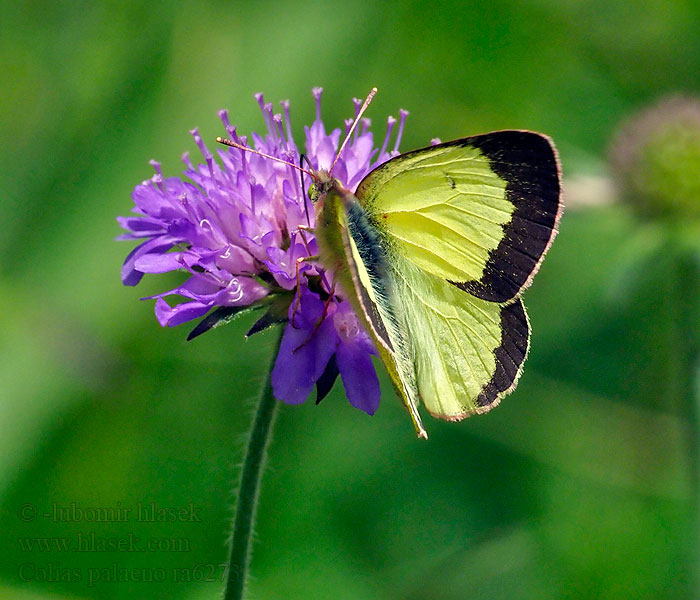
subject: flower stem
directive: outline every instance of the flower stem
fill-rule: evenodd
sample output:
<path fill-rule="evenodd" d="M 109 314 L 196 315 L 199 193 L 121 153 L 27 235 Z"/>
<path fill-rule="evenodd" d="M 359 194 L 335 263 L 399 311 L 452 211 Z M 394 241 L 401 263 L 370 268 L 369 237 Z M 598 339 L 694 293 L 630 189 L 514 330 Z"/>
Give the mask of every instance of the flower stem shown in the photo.
<path fill-rule="evenodd" d="M 259 489 L 266 456 L 266 452 L 277 410 L 277 401 L 273 395 L 270 378 L 280 344 L 283 328 L 280 327 L 275 351 L 272 358 L 265 383 L 260 395 L 248 441 L 242 469 L 227 570 L 227 580 L 223 600 L 242 600 L 244 593 L 251 553 L 251 539 L 255 518 Z"/>
<path fill-rule="evenodd" d="M 686 374 L 682 381 L 684 394 L 687 399 L 686 415 L 692 426 L 690 444 L 690 455 L 693 510 L 691 540 L 694 548 L 690 557 L 690 570 L 695 598 L 700 598 L 700 415 L 698 401 L 698 369 L 700 362 L 700 344 L 697 323 L 700 307 L 698 300 L 700 292 L 700 274 L 698 270 L 698 260 L 696 256 L 685 253 L 678 260 L 676 291 L 679 299 L 677 305 L 679 310 L 676 321 L 679 329 L 679 346 L 682 350 L 682 363 Z"/>

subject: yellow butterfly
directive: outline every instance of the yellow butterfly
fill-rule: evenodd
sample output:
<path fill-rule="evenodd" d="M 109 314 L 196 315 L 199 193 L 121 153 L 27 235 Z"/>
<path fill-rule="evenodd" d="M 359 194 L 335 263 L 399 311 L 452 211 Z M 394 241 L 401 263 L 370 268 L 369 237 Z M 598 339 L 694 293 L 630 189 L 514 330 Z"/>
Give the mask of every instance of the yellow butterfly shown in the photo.
<path fill-rule="evenodd" d="M 394 384 L 410 414 L 419 437 L 427 437 L 417 408 L 421 401 L 433 416 L 454 421 L 489 410 L 516 387 L 529 347 L 530 327 L 520 294 L 530 284 L 554 238 L 561 213 L 560 168 L 555 148 L 548 137 L 533 132 L 508 130 L 469 137 L 420 149 L 395 157 L 368 174 L 353 194 L 324 171 L 319 171 L 309 193 L 316 206 L 316 234 L 322 264 L 335 271 L 335 275 L 373 339 Z"/>

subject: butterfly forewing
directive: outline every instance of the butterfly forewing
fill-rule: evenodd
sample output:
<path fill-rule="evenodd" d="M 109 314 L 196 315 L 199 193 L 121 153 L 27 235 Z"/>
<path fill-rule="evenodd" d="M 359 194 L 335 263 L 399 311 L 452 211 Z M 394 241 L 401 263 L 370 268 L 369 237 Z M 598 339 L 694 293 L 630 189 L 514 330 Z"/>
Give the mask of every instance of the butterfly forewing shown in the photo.
<path fill-rule="evenodd" d="M 421 268 L 446 280 L 480 298 L 496 302 L 507 302 L 518 295 L 529 283 L 556 233 L 556 227 L 561 211 L 558 158 L 549 139 L 539 134 L 522 131 L 502 131 L 462 139 L 414 151 L 397 157 L 380 166 L 362 181 L 356 193 L 372 219 L 402 255 Z"/>

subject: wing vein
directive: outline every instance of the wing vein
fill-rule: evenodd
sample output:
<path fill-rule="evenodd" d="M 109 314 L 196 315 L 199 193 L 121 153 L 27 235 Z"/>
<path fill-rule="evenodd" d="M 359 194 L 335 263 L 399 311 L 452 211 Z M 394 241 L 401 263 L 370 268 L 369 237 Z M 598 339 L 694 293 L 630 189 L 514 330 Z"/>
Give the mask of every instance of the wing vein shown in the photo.
<path fill-rule="evenodd" d="M 437 308 L 423 300 L 419 295 L 415 293 L 414 289 L 403 274 L 397 270 L 397 274 L 403 281 L 406 288 L 411 294 L 426 310 L 431 311 L 445 321 L 452 332 L 452 326 L 450 321 L 455 320 L 462 324 L 465 330 L 471 334 L 472 338 L 479 340 L 484 348 L 489 348 L 490 344 L 485 340 L 479 332 L 474 329 L 458 315 L 451 317 L 441 312 Z M 497 320 L 481 309 L 474 303 L 474 307 L 484 318 L 500 328 L 500 318 Z M 485 363 L 481 352 L 476 353 L 486 373 L 490 373 L 489 366 Z M 461 349 L 459 341 L 453 334 L 458 347 Z M 478 382 L 478 377 L 474 379 Z M 473 343 L 472 347 L 476 349 Z M 433 339 L 436 339 L 433 334 Z M 438 352 L 439 356 L 442 353 Z"/>
<path fill-rule="evenodd" d="M 469 358 L 466 354 L 463 348 L 464 341 L 460 342 L 449 319 L 447 325 L 450 332 L 471 373 L 472 380 L 477 383 L 479 379 Z M 481 354 L 469 338 L 468 341 L 479 357 L 485 369 L 488 369 L 481 358 Z M 472 394 L 467 390 L 469 397 Z M 461 403 L 462 408 L 466 408 Z"/>
<path fill-rule="evenodd" d="M 419 210 L 416 214 L 427 220 L 447 229 L 463 239 L 467 242 L 481 248 L 488 250 L 488 248 L 485 248 L 478 243 L 468 237 L 468 235 L 431 216 L 424 213 Z M 488 233 L 484 230 L 482 233 L 491 240 L 495 241 L 497 246 L 501 238 L 497 238 Z"/>
<path fill-rule="evenodd" d="M 435 257 L 440 262 L 447 263 L 447 261 L 441 256 L 435 252 L 417 243 L 397 234 L 398 233 L 392 232 L 392 236 L 408 245 L 418 248 Z M 450 244 L 452 248 L 458 251 L 465 257 L 478 265 L 484 261 L 465 248 L 460 248 Z"/>

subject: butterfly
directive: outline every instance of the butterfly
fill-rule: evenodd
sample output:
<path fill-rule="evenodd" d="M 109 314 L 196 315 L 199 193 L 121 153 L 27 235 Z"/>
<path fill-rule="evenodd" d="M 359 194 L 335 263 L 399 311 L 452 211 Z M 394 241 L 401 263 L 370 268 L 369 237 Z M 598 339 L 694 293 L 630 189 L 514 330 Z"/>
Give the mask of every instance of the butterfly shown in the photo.
<path fill-rule="evenodd" d="M 521 294 L 532 280 L 556 234 L 562 211 L 559 158 L 549 137 L 528 131 L 504 130 L 455 140 L 399 155 L 367 174 L 353 194 L 325 171 L 319 171 L 309 192 L 316 208 L 316 235 L 322 264 L 334 268 L 335 275 L 371 336 L 420 437 L 427 437 L 418 409 L 420 402 L 435 417 L 454 421 L 488 411 L 515 388 L 529 350 L 530 328 Z"/>
<path fill-rule="evenodd" d="M 441 143 L 396 156 L 368 173 L 353 193 L 332 176 L 333 168 L 308 171 L 314 181 L 308 190 L 316 212 L 315 232 L 321 265 L 332 272 L 373 341 L 399 396 L 408 410 L 418 436 L 428 438 L 418 410 L 420 403 L 435 417 L 455 421 L 488 411 L 516 387 L 529 349 L 530 324 L 520 295 L 531 283 L 555 237 L 562 210 L 559 157 L 552 142 L 546 135 L 522 130 L 502 130 Z M 376 89 L 368 97 L 353 126 L 357 123 Z"/>

